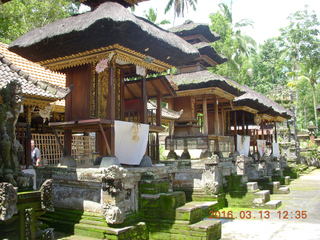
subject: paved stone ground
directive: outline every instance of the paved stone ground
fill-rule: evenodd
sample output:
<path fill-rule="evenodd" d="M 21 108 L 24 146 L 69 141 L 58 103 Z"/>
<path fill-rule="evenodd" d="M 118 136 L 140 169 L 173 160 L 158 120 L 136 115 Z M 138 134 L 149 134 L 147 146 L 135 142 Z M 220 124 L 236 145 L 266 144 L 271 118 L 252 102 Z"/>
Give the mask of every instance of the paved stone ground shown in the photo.
<path fill-rule="evenodd" d="M 243 220 L 239 219 L 231 220 L 223 220 L 222 231 L 222 240 L 304 240 L 320 240 L 320 170 L 316 170 L 311 173 L 291 182 L 290 187 L 290 194 L 272 195 L 272 200 L 278 199 L 282 201 L 282 206 L 278 209 L 274 211 L 270 211 L 270 218 L 261 220 L 258 210 L 252 210 L 252 214 L 256 217 L 254 220 Z M 296 211 L 307 211 L 307 215 L 306 219 L 296 219 Z M 281 211 L 283 217 L 285 212 L 288 211 L 288 219 L 279 219 L 278 211 Z"/>

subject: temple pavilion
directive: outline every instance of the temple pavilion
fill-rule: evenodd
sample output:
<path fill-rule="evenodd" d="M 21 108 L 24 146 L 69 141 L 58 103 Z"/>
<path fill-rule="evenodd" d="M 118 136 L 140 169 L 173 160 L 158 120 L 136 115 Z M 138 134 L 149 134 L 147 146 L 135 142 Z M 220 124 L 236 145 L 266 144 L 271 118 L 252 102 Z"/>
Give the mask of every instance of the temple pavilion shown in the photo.
<path fill-rule="evenodd" d="M 169 108 L 175 110 L 183 109 L 184 111 L 180 119 L 175 122 L 174 129 L 171 129 L 170 134 L 166 139 L 166 149 L 170 150 L 168 158 L 178 158 L 173 150 L 184 150 L 181 156 L 182 159 L 189 159 L 190 155 L 187 149 L 203 149 L 201 157 L 211 156 L 213 152 L 220 155 L 224 152 L 228 153 L 233 153 L 237 147 L 236 135 L 247 135 L 251 137 L 250 142 L 252 153 L 257 151 L 257 139 L 267 140 L 267 145 L 271 146 L 272 141 L 276 141 L 276 122 L 282 122 L 291 117 L 292 114 L 281 106 L 259 93 L 230 79 L 210 72 L 205 68 L 224 63 L 227 59 L 221 56 L 211 47 L 210 43 L 218 40 L 219 36 L 211 31 L 207 25 L 194 23 L 189 21 L 182 25 L 175 27 L 170 30 L 196 47 L 199 51 L 200 57 L 184 65 L 178 67 L 178 73 L 167 77 L 178 86 L 177 95 L 178 96 L 168 99 Z"/>
<path fill-rule="evenodd" d="M 174 87 L 165 76 L 158 75 L 175 66 L 183 65 L 199 57 L 199 51 L 193 46 L 174 34 L 163 30 L 144 19 L 133 15 L 125 7 L 137 2 L 125 1 L 114 2 L 104 1 L 84 1 L 94 10 L 86 13 L 60 20 L 29 32 L 12 43 L 8 49 L 51 70 L 66 74 L 66 87 L 71 88 L 71 93 L 66 97 L 65 116 L 65 122 L 51 123 L 52 128 L 64 130 L 64 155 L 71 155 L 72 133 L 91 132 L 96 133 L 96 150 L 99 156 L 115 156 L 115 140 L 114 121 L 119 120 L 138 123 L 150 123 L 150 134 L 157 134 L 164 129 L 161 125 L 161 102 L 166 98 L 175 96 Z M 157 102 L 156 117 L 152 118 L 148 117 L 148 99 L 152 99 Z"/>

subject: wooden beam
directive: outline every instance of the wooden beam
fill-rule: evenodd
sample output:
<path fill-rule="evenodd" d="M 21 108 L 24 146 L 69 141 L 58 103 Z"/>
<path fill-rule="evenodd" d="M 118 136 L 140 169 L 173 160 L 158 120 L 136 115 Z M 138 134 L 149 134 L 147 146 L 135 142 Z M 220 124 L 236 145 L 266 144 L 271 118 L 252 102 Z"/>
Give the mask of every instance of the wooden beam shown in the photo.
<path fill-rule="evenodd" d="M 106 110 L 107 114 L 107 118 L 110 120 L 115 120 L 115 79 L 116 73 L 115 58 L 113 58 L 110 62 L 109 72 L 108 91 L 108 95 L 107 108 Z"/>
<path fill-rule="evenodd" d="M 129 88 L 127 84 L 124 84 L 124 85 L 127 90 L 133 97 L 134 98 L 139 98 L 139 97 L 135 95 L 131 89 Z"/>
<path fill-rule="evenodd" d="M 278 122 L 274 121 L 274 134 L 275 142 L 277 143 L 278 142 L 277 135 L 277 123 Z"/>
<path fill-rule="evenodd" d="M 219 116 L 219 111 L 218 113 L 219 107 L 217 98 L 214 102 L 214 114 L 215 118 L 214 116 L 215 128 L 215 135 L 219 135 L 220 131 Z"/>
<path fill-rule="evenodd" d="M 156 118 L 156 122 L 157 126 L 161 126 L 162 110 L 161 99 L 162 101 L 162 95 L 160 94 L 158 94 L 157 99 L 157 103 Z"/>
<path fill-rule="evenodd" d="M 208 135 L 208 117 L 207 104 L 207 100 L 206 96 L 204 96 L 203 101 L 202 108 L 203 106 L 203 133 L 206 135 Z"/>
<path fill-rule="evenodd" d="M 108 142 L 107 135 L 106 137 L 105 131 L 102 126 L 103 125 L 99 124 L 100 131 L 102 135 L 106 145 L 107 153 L 109 155 L 111 155 L 111 151 L 110 146 Z"/>
<path fill-rule="evenodd" d="M 147 123 L 148 121 L 147 103 L 148 99 L 147 95 L 146 82 L 146 77 L 145 75 L 141 81 L 141 97 L 142 101 L 141 118 L 141 123 Z"/>

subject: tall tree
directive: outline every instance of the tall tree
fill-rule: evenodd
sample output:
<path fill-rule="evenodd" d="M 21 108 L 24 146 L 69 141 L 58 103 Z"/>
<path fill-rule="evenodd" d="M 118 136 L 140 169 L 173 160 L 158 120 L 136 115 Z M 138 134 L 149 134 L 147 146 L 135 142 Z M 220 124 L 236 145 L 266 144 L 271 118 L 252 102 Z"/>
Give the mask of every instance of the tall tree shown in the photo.
<path fill-rule="evenodd" d="M 8 43 L 14 40 L 20 36 L 34 28 L 40 27 L 45 25 L 58 19 L 64 18 L 76 13 L 78 13 L 79 4 L 74 3 L 72 0 L 40 0 L 42 1 L 34 0 L 13 0 L 5 4 L 0 5 L 0 41 Z"/>
<path fill-rule="evenodd" d="M 158 19 L 157 10 L 152 8 L 149 8 L 147 12 L 146 10 L 144 13 L 144 17 L 150 21 L 151 22 L 157 25 L 163 25 L 170 24 L 170 21 L 166 20 L 157 21 Z"/>
<path fill-rule="evenodd" d="M 211 29 L 219 34 L 221 38 L 220 40 L 213 43 L 213 47 L 220 53 L 224 55 L 228 58 L 228 62 L 217 66 L 212 69 L 216 73 L 230 77 L 237 81 L 241 83 L 247 83 L 251 76 L 250 70 L 252 68 L 250 60 L 250 56 L 255 53 L 256 45 L 255 41 L 250 37 L 243 34 L 241 28 L 253 25 L 250 20 L 244 19 L 240 21 L 235 23 L 233 22 L 232 13 L 229 7 L 225 4 L 219 4 L 220 9 L 217 13 L 210 15 L 211 21 Z"/>
<path fill-rule="evenodd" d="M 289 16 L 290 24 L 281 30 L 282 46 L 286 54 L 286 60 L 291 63 L 288 67 L 289 71 L 294 78 L 303 78 L 309 81 L 311 86 L 314 117 L 314 121 L 318 130 L 317 103 L 317 99 L 316 88 L 317 82 L 320 78 L 320 36 L 319 38 L 320 30 L 320 23 L 315 12 L 310 12 L 307 7 L 305 10 L 295 12 L 295 13 Z"/>
<path fill-rule="evenodd" d="M 169 0 L 167 4 L 165 9 L 165 13 L 166 13 L 171 9 L 173 8 L 174 10 L 174 17 L 180 17 L 180 16 L 184 17 L 185 10 L 186 12 L 190 6 L 193 10 L 197 10 L 196 9 L 197 0 Z"/>

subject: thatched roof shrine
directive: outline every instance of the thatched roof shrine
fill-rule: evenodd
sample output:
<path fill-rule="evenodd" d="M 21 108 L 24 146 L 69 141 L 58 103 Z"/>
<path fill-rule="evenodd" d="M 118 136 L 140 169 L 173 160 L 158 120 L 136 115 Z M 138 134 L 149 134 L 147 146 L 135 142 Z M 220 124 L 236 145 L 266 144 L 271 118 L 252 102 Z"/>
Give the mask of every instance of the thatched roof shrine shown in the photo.
<path fill-rule="evenodd" d="M 227 61 L 227 58 L 220 56 L 210 44 L 211 43 L 204 42 L 200 42 L 193 45 L 193 46 L 197 48 L 201 56 L 205 55 L 206 56 L 214 61 L 216 63 L 213 65 L 220 64 L 221 64 Z"/>
<path fill-rule="evenodd" d="M 216 33 L 210 30 L 209 26 L 207 24 L 195 23 L 191 21 L 186 21 L 184 24 L 171 28 L 168 30 L 183 38 L 196 35 L 202 36 L 206 39 L 201 39 L 202 41 L 207 42 L 214 42 L 220 39 L 220 36 Z"/>
<path fill-rule="evenodd" d="M 206 70 L 194 72 L 179 74 L 170 76 L 166 76 L 169 80 L 174 82 L 178 87 L 178 91 L 182 91 L 186 90 L 208 88 L 213 87 L 217 87 L 235 96 L 233 101 L 236 106 L 247 106 L 257 110 L 261 113 L 269 114 L 275 116 L 280 116 L 286 118 L 291 118 L 293 115 L 293 113 L 265 96 L 255 91 L 244 85 L 240 85 L 240 84 L 232 80 L 227 78 L 210 72 Z"/>
<path fill-rule="evenodd" d="M 122 5 L 112 2 L 105 2 L 98 7 L 93 11 L 63 19 L 31 31 L 19 38 L 10 45 L 9 49 L 14 52 L 34 62 L 41 62 L 46 60 L 59 58 L 75 54 L 118 44 L 124 47 L 151 57 L 151 59 L 145 59 L 150 62 L 154 58 L 175 66 L 180 65 L 191 61 L 195 58 L 199 57 L 199 52 L 193 46 L 174 34 L 164 30 L 148 21 L 134 15 Z"/>

